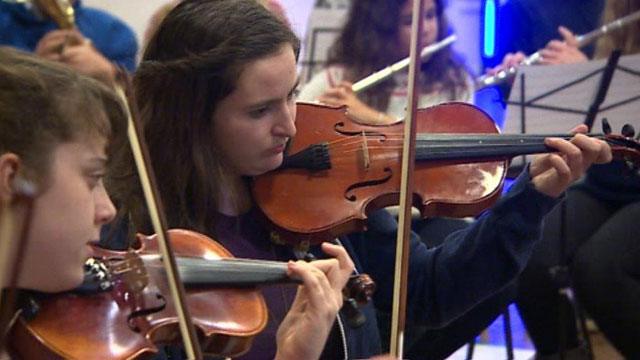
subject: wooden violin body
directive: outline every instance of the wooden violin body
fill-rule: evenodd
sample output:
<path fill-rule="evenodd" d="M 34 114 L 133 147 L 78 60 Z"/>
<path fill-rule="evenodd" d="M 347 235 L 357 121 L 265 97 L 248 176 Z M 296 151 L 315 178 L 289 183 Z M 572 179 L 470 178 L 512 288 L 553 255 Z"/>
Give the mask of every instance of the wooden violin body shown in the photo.
<path fill-rule="evenodd" d="M 26 359 L 62 358 L 69 359 L 133 359 L 158 352 L 157 344 L 180 343 L 178 322 L 167 286 L 166 275 L 160 263 L 155 237 L 139 237 L 140 247 L 135 252 L 143 261 L 149 280 L 143 289 L 126 277 L 133 275 L 118 264 L 113 272 L 123 272 L 112 276 L 112 290 L 90 294 L 66 294 L 42 300 L 37 316 L 29 321 L 20 318 L 11 332 L 10 349 L 14 356 Z M 236 356 L 248 350 L 254 336 L 263 329 L 267 321 L 266 305 L 260 291 L 253 288 L 241 289 L 202 287 L 188 287 L 186 300 L 204 352 L 221 356 Z M 206 236 L 183 230 L 170 230 L 169 234 L 177 256 L 212 260 L 231 257 L 228 251 Z M 93 246 L 93 256 L 106 262 L 114 262 L 126 258 L 126 252 L 111 251 Z"/>
<path fill-rule="evenodd" d="M 326 143 L 330 164 L 329 169 L 312 169 L 293 167 L 276 170 L 254 179 L 254 198 L 283 241 L 297 244 L 304 241 L 315 243 L 364 229 L 368 212 L 386 206 L 397 205 L 400 189 L 400 159 L 402 152 L 403 122 L 385 126 L 370 126 L 357 123 L 345 115 L 346 109 L 299 103 L 297 110 L 297 135 L 290 142 L 287 155 L 298 153 L 321 141 Z M 507 166 L 506 157 L 496 157 L 500 160 L 470 163 L 462 159 L 415 161 L 415 188 L 413 205 L 420 210 L 422 216 L 473 216 L 494 203 L 500 193 Z M 497 134 L 498 130 L 489 116 L 469 104 L 452 103 L 418 110 L 417 121 L 418 133 L 480 133 Z"/>
<path fill-rule="evenodd" d="M 297 134 L 290 142 L 281 168 L 254 178 L 253 193 L 256 202 L 274 229 L 275 237 L 294 245 L 316 243 L 349 233 L 364 230 L 368 212 L 398 203 L 400 188 L 400 164 L 402 149 L 403 123 L 381 126 L 362 125 L 346 117 L 346 108 L 336 108 L 315 104 L 298 103 Z M 476 215 L 493 204 L 500 195 L 509 159 L 519 155 L 554 152 L 556 150 L 545 145 L 544 139 L 548 137 L 572 138 L 573 134 L 500 134 L 494 123 L 486 113 L 470 104 L 453 102 L 418 110 L 413 206 L 419 209 L 423 217 L 438 216 L 462 217 Z M 605 129 L 605 134 L 590 134 L 607 142 L 611 147 L 614 158 L 625 161 L 633 167 L 640 163 L 640 145 L 633 137 L 633 130 L 629 129 L 621 135 L 614 135 Z"/>

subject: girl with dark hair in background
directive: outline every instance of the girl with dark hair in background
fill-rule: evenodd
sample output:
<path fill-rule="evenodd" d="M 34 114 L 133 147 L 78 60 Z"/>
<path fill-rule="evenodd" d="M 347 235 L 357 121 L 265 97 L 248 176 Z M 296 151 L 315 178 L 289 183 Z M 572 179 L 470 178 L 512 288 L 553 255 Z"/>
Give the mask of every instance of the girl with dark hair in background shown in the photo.
<path fill-rule="evenodd" d="M 373 124 L 394 122 L 404 117 L 407 103 L 407 71 L 397 73 L 393 77 L 359 94 L 355 94 L 350 88 L 353 83 L 381 69 L 409 56 L 412 4 L 412 0 L 353 0 L 345 26 L 329 51 L 327 68 L 314 76 L 302 89 L 299 100 L 306 101 L 319 101 L 333 106 L 347 105 L 349 117 L 359 121 Z M 449 101 L 472 102 L 474 91 L 473 82 L 465 66 L 449 46 L 432 55 L 422 66 L 420 74 L 421 95 L 418 103 L 421 108 Z M 435 43 L 448 36 L 450 31 L 444 11 L 443 0 L 426 0 L 422 48 Z"/>

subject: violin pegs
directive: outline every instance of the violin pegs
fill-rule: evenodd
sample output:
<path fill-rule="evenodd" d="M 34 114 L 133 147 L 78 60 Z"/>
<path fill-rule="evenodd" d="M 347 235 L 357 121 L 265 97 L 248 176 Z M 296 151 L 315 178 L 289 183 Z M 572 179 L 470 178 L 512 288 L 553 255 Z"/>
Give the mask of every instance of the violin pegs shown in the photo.
<path fill-rule="evenodd" d="M 622 131 L 621 132 L 624 137 L 629 138 L 633 138 L 635 135 L 635 131 L 634 127 L 630 124 L 626 124 L 622 127 Z"/>
<path fill-rule="evenodd" d="M 36 298 L 30 294 L 24 294 L 20 296 L 20 303 L 21 315 L 25 320 L 29 321 L 35 319 L 38 313 L 40 312 L 41 308 L 40 304 Z"/>
<path fill-rule="evenodd" d="M 314 254 L 308 252 L 304 255 L 303 260 L 307 262 L 311 262 L 317 260 L 317 259 Z"/>
<path fill-rule="evenodd" d="M 603 132 L 605 135 L 609 135 L 612 133 L 612 129 L 610 123 L 609 123 L 607 118 L 603 118 L 602 121 L 602 126 Z"/>

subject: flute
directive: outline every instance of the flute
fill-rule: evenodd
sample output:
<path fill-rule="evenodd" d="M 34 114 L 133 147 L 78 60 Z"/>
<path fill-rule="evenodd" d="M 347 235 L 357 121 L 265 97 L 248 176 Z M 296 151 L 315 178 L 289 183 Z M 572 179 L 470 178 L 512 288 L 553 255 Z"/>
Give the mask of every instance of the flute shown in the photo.
<path fill-rule="evenodd" d="M 401 60 L 360 80 L 352 85 L 352 90 L 356 93 L 361 92 L 385 80 L 397 72 L 406 68 L 409 64 L 409 57 Z M 421 59 L 424 60 L 429 56 L 453 43 L 457 39 L 457 35 L 449 35 L 448 37 L 438 42 L 423 48 L 421 55 Z"/>
<path fill-rule="evenodd" d="M 75 27 L 75 13 L 71 1 L 67 0 L 0 0 L 1 1 L 9 3 L 16 3 L 27 4 L 31 6 L 36 6 L 43 14 L 48 16 L 62 29 L 71 29 Z"/>
<path fill-rule="evenodd" d="M 514 77 L 518 67 L 532 65 L 538 63 L 542 57 L 539 50 L 533 54 L 529 56 L 517 66 L 513 66 L 500 71 L 494 75 L 485 75 L 481 76 L 476 79 L 476 90 L 482 89 L 482 88 L 502 83 Z M 595 41 L 597 38 L 610 32 L 621 28 L 634 22 L 640 20 L 640 10 L 613 21 L 585 34 L 576 36 L 577 44 L 579 48 L 587 45 Z"/>

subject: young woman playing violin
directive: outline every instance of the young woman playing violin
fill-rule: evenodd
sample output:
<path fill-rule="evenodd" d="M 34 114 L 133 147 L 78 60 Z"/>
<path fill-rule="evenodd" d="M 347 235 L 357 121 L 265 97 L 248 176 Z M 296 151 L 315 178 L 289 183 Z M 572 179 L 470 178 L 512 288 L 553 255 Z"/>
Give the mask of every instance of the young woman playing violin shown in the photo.
<path fill-rule="evenodd" d="M 287 141 L 296 135 L 296 64 L 299 42 L 290 29 L 256 2 L 237 0 L 186 1 L 181 3 L 169 13 L 148 45 L 134 83 L 144 128 L 170 227 L 190 228 L 212 236 L 238 257 L 275 260 L 289 260 L 305 255 L 271 241 L 268 231 L 259 220 L 259 211 L 251 198 L 250 179 L 276 168 L 282 163 Z M 545 142 L 559 153 L 538 157 L 522 175 L 507 196 L 465 231 L 456 233 L 440 248 L 429 250 L 414 237 L 412 241 L 408 319 L 430 326 L 441 326 L 453 320 L 513 279 L 525 264 L 530 250 L 539 234 L 539 226 L 545 213 L 557 203 L 556 199 L 573 180 L 581 175 L 591 163 L 608 161 L 611 156 L 609 147 L 601 141 L 577 134 L 571 141 L 549 139 Z M 374 299 L 375 305 L 387 310 L 390 305 L 396 221 L 383 215 L 369 217 L 369 232 L 349 235 L 340 239 L 360 271 L 367 271 L 379 285 Z M 334 325 L 322 355 L 326 358 L 362 358 L 381 353 L 381 346 L 373 306 L 371 302 L 361 309 L 367 319 L 361 327 L 354 327 L 344 322 L 344 316 L 318 318 L 313 334 L 322 334 Z M 283 285 L 263 289 L 271 317 L 266 330 L 256 337 L 252 348 L 243 358 L 270 358 L 277 355 L 277 328 L 287 313 L 296 309 L 292 305 L 295 289 Z M 146 232 L 148 226 L 144 211 L 136 207 L 139 191 L 125 156 L 120 170 L 114 173 L 116 199 L 131 210 L 131 226 Z M 307 341 L 317 341 L 314 335 Z"/>
<path fill-rule="evenodd" d="M 17 234 L 9 239 L 13 243 L 26 242 L 17 283 L 2 283 L 2 288 L 13 286 L 23 289 L 48 293 L 56 293 L 70 290 L 80 285 L 84 276 L 83 266 L 89 254 L 88 242 L 98 240 L 100 227 L 114 219 L 115 210 L 103 183 L 111 151 L 124 132 L 126 118 L 119 101 L 112 91 L 96 81 L 80 75 L 68 68 L 7 48 L 0 48 L 0 191 L 4 211 L 15 211 L 16 227 L 23 223 L 26 217 L 18 201 L 17 184 L 26 179 L 35 185 L 38 193 L 34 196 L 27 236 L 21 240 Z M 332 321 L 342 302 L 342 289 L 354 266 L 343 248 L 326 243 L 322 249 L 335 258 L 308 263 L 302 261 L 289 263 L 288 270 L 291 276 L 300 279 L 302 284 L 291 309 L 278 328 L 278 358 L 291 359 L 300 354 L 307 358 L 317 357 L 322 348 L 328 332 L 317 331 L 320 323 Z M 312 329 L 316 332 L 313 338 L 306 337 Z M 8 329 L 1 329 L 3 336 Z"/>
<path fill-rule="evenodd" d="M 302 89 L 299 100 L 306 101 L 319 101 L 333 106 L 347 105 L 349 117 L 365 123 L 385 123 L 394 122 L 404 117 L 407 104 L 407 71 L 397 73 L 392 78 L 358 94 L 352 92 L 352 83 L 400 60 L 409 56 L 413 0 L 354 0 L 351 6 L 345 26 L 328 52 L 328 68 L 315 75 Z M 422 91 L 419 102 L 421 108 L 449 101 L 472 102 L 474 90 L 473 81 L 463 63 L 449 46 L 434 54 L 422 64 L 420 78 Z M 445 39 L 450 31 L 442 0 L 426 0 L 425 5 L 425 14 L 422 40 L 424 47 Z"/>
<path fill-rule="evenodd" d="M 83 278 L 83 266 L 88 254 L 87 242 L 98 240 L 100 227 L 113 219 L 116 211 L 105 190 L 102 180 L 106 171 L 108 139 L 123 120 L 119 104 L 107 88 L 68 69 L 7 48 L 0 48 L 0 193 L 3 203 L 11 207 L 18 191 L 17 184 L 24 180 L 34 184 L 38 194 L 34 198 L 30 227 L 25 239 L 26 247 L 22 268 L 15 285 L 22 288 L 50 292 L 67 290 L 79 285 Z M 17 212 L 16 223 L 23 223 L 25 215 Z M 19 238 L 15 237 L 10 240 L 17 243 Z"/>
<path fill-rule="evenodd" d="M 87 242 L 98 240 L 100 227 L 113 219 L 116 211 L 105 190 L 102 179 L 106 171 L 108 138 L 123 127 L 124 121 L 118 102 L 107 88 L 95 81 L 80 76 L 72 70 L 8 48 L 0 48 L 0 197 L 4 210 L 14 213 L 13 234 L 2 241 L 9 241 L 12 249 L 8 264 L 3 263 L 6 272 L 18 271 L 15 282 L 10 280 L 14 274 L 7 274 L 3 289 L 9 287 L 51 293 L 69 290 L 81 284 L 84 275 L 83 266 L 89 254 Z M 27 181 L 36 192 L 26 194 L 22 193 Z M 24 197 L 32 197 L 31 211 L 26 210 Z M 30 224 L 23 238 L 20 230 L 28 220 Z M 23 245 L 22 256 L 16 259 L 19 246 Z M 1 329 L 3 338 L 9 329 Z"/>

